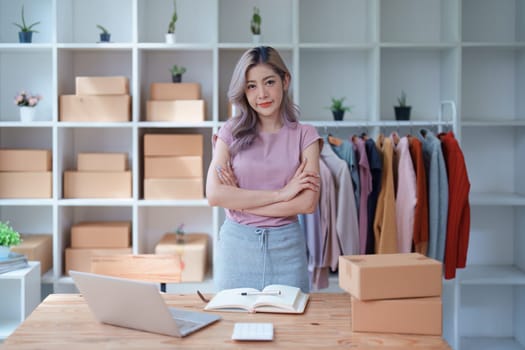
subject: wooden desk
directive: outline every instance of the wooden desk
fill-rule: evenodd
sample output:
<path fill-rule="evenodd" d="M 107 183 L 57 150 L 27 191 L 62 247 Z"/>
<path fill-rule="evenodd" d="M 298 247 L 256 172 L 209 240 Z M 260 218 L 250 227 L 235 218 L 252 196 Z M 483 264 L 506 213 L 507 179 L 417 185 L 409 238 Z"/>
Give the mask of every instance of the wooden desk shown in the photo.
<path fill-rule="evenodd" d="M 446 342 L 439 336 L 426 336 L 368 333 L 352 333 L 350 325 L 350 296 L 346 294 L 313 293 L 304 315 L 231 313 L 222 313 L 222 320 L 184 338 L 176 338 L 101 324 L 94 319 L 83 298 L 77 294 L 59 294 L 49 295 L 13 334 L 4 343 L 4 349 L 78 349 L 117 348 L 159 349 L 188 348 L 208 349 L 245 348 L 268 348 L 305 349 L 309 348 L 328 349 L 394 349 L 398 350 L 417 349 L 450 349 Z M 231 340 L 234 322 L 274 322 L 274 342 L 236 342 Z M 165 295 L 168 305 L 193 310 L 202 310 L 205 304 L 195 295 Z"/>

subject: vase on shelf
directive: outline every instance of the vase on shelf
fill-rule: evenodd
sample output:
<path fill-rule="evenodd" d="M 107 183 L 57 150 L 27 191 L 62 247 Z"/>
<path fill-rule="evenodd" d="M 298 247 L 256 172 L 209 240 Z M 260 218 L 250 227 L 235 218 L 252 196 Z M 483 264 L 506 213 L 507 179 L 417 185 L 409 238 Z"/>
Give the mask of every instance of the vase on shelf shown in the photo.
<path fill-rule="evenodd" d="M 20 107 L 20 120 L 23 122 L 30 122 L 35 120 L 35 107 L 34 107 L 22 106 L 24 107 Z"/>
<path fill-rule="evenodd" d="M 253 34 L 252 36 L 252 40 L 253 44 L 257 44 L 256 45 L 260 44 L 261 40 L 261 35 L 259 34 Z"/>
<path fill-rule="evenodd" d="M 166 44 L 174 44 L 176 41 L 176 37 L 175 33 L 166 33 L 165 36 L 165 40 Z"/>
<path fill-rule="evenodd" d="M 20 43 L 32 43 L 32 36 L 33 32 L 31 31 L 25 31 L 27 32 L 22 31 L 20 32 L 18 32 L 19 40 Z"/>
<path fill-rule="evenodd" d="M 7 258 L 9 255 L 10 251 L 10 247 L 6 246 L 0 246 L 0 258 Z"/>

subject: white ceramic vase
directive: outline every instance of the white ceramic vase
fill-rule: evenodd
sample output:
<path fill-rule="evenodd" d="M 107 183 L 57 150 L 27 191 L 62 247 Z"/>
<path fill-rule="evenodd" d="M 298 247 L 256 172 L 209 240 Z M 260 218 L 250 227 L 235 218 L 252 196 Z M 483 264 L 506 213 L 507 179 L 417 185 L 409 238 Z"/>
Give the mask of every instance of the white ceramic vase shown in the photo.
<path fill-rule="evenodd" d="M 166 44 L 174 44 L 176 41 L 176 37 L 175 33 L 166 33 L 165 36 L 165 40 Z"/>
<path fill-rule="evenodd" d="M 36 113 L 35 107 L 31 107 L 23 106 L 24 107 L 20 107 L 20 120 L 23 122 L 30 122 L 35 120 L 35 111 Z"/>
<path fill-rule="evenodd" d="M 261 40 L 261 35 L 259 34 L 256 34 L 252 35 L 252 40 L 253 44 L 257 44 L 256 45 L 260 44 Z"/>
<path fill-rule="evenodd" d="M 10 247 L 4 246 L 0 246 L 0 258 L 7 258 L 9 255 L 10 251 Z"/>

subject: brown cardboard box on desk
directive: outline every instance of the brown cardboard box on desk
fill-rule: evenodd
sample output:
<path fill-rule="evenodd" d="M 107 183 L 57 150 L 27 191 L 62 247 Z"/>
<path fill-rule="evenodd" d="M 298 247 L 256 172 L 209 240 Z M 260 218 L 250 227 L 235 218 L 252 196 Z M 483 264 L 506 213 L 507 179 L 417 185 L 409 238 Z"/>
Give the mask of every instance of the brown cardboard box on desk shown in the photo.
<path fill-rule="evenodd" d="M 26 255 L 27 259 L 33 261 L 40 261 L 41 267 L 41 273 L 42 275 L 52 268 L 53 264 L 53 259 L 52 234 L 21 234 L 22 241 L 19 245 L 11 247 L 11 251 L 21 254 Z"/>
<path fill-rule="evenodd" d="M 204 233 L 192 233 L 183 235 L 183 243 L 177 242 L 177 235 L 174 233 L 166 233 L 158 243 L 155 248 L 155 254 L 170 255 L 176 255 L 180 257 L 182 262 L 181 282 L 196 282 L 203 281 L 206 272 L 207 262 L 207 257 L 208 235 Z"/>
<path fill-rule="evenodd" d="M 417 253 L 405 253 L 403 254 L 387 254 L 343 256 L 339 257 L 339 283 L 341 287 L 352 295 L 352 331 L 433 335 L 442 335 L 442 303 L 441 299 L 442 283 L 442 264 L 438 261 Z"/>
<path fill-rule="evenodd" d="M 131 246 L 131 222 L 127 221 L 115 222 L 81 222 L 72 226 L 71 229 L 71 248 L 127 248 Z"/>
<path fill-rule="evenodd" d="M 407 253 L 403 254 L 384 254 L 339 256 L 339 283 L 340 287 L 359 299 L 366 300 L 417 297 L 440 296 L 442 288 L 442 263 L 418 253 Z"/>

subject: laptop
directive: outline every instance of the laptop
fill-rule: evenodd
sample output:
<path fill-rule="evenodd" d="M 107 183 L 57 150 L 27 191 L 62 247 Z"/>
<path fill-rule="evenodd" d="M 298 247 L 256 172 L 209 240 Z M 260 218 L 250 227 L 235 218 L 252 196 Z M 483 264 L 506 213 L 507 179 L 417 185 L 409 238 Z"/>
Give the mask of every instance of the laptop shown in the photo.
<path fill-rule="evenodd" d="M 70 275 L 86 301 L 91 311 L 99 322 L 132 329 L 178 337 L 184 337 L 217 321 L 222 317 L 217 315 L 203 312 L 186 310 L 168 307 L 161 295 L 157 286 L 153 283 L 139 281 L 71 270 Z"/>

